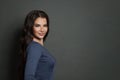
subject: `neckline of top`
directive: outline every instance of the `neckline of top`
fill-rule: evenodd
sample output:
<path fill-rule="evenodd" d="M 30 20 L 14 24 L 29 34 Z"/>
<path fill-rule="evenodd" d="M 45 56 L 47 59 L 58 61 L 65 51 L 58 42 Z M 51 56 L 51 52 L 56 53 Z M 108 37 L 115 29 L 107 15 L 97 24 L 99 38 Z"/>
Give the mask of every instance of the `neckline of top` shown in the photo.
<path fill-rule="evenodd" d="M 30 42 L 33 42 L 39 44 L 41 47 L 46 48 L 44 46 L 37 42 L 33 40 Z"/>

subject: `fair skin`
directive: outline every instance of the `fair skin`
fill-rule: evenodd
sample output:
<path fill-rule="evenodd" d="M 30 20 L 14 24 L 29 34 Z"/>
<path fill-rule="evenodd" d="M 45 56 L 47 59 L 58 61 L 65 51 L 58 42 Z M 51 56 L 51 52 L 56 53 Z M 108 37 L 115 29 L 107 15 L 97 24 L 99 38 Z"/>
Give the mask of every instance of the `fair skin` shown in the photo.
<path fill-rule="evenodd" d="M 33 28 L 33 32 L 34 36 L 33 37 L 33 41 L 35 41 L 41 44 L 41 45 L 45 45 L 43 44 L 43 40 L 48 30 L 47 22 L 46 18 L 43 18 L 39 17 L 35 20 Z"/>

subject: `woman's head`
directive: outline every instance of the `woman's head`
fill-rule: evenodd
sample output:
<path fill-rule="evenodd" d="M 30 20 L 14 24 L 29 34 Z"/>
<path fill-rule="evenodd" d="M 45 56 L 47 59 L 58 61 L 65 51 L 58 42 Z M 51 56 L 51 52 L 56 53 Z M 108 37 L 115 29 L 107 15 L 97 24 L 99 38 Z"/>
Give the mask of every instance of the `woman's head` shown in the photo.
<path fill-rule="evenodd" d="M 29 12 L 25 19 L 24 25 L 24 29 L 25 35 L 32 39 L 32 38 L 36 37 L 35 38 L 39 39 L 43 38 L 44 41 L 49 31 L 49 20 L 48 16 L 44 11 L 38 10 L 31 10 L 33 11 Z"/>

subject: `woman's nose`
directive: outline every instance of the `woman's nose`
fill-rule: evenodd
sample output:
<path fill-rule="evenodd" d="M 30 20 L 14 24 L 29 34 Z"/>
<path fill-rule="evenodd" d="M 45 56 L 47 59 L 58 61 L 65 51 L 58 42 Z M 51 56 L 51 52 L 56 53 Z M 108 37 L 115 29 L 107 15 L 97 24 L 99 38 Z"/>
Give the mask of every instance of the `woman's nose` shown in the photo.
<path fill-rule="evenodd" d="M 44 31 L 44 28 L 42 27 L 40 27 L 40 31 Z"/>

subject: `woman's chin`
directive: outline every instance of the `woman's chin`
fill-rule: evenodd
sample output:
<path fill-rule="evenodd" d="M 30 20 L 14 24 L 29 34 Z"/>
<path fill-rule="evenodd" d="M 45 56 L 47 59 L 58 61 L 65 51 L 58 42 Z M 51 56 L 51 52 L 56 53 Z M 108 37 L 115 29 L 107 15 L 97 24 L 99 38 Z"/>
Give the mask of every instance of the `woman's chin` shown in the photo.
<path fill-rule="evenodd" d="M 34 39 L 41 40 L 45 37 L 42 36 L 38 36 L 40 37 L 34 37 Z"/>

